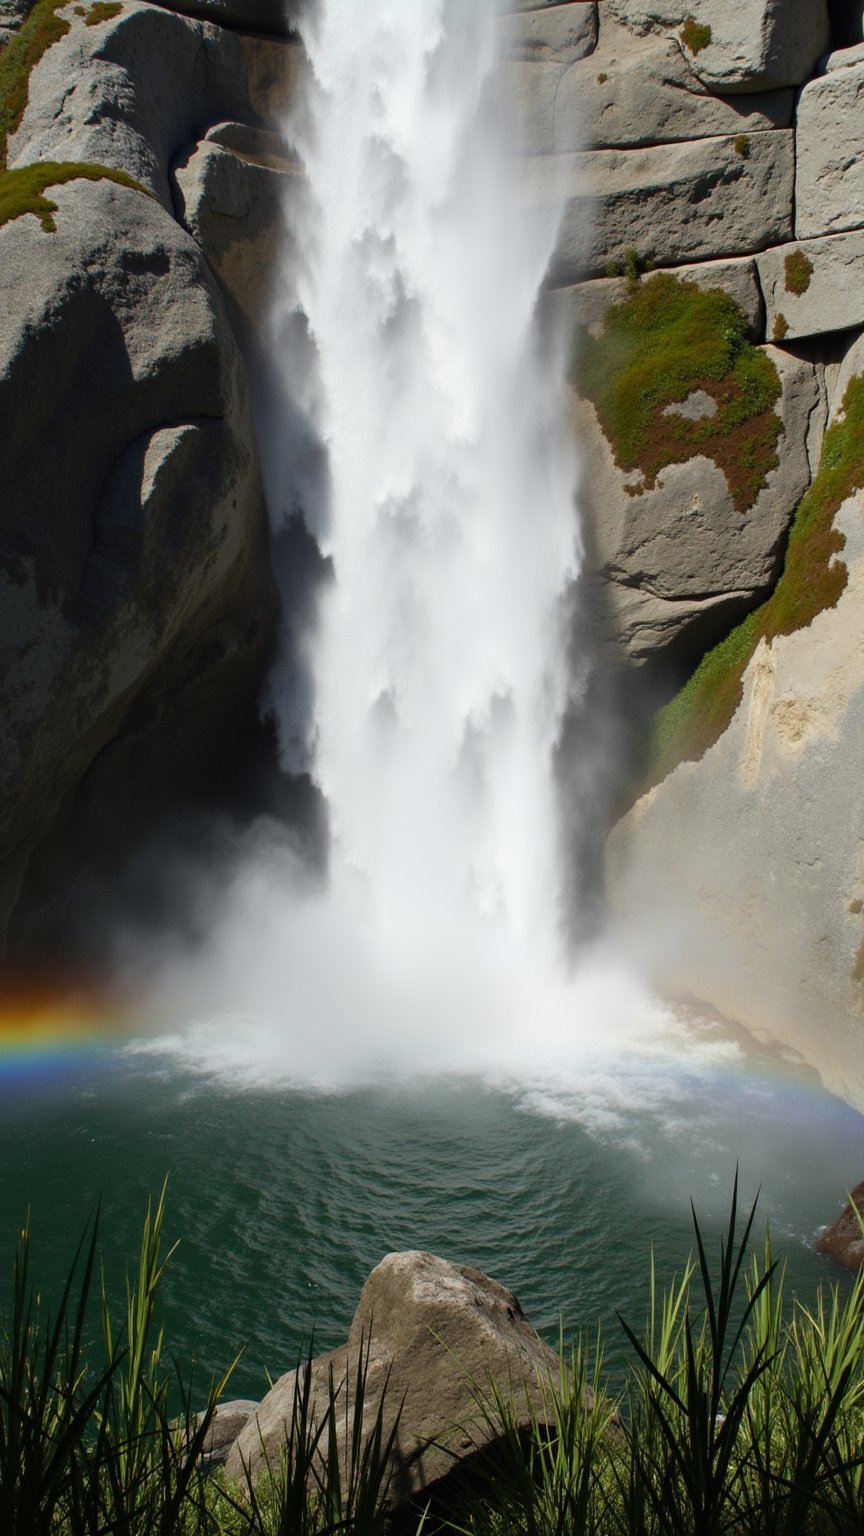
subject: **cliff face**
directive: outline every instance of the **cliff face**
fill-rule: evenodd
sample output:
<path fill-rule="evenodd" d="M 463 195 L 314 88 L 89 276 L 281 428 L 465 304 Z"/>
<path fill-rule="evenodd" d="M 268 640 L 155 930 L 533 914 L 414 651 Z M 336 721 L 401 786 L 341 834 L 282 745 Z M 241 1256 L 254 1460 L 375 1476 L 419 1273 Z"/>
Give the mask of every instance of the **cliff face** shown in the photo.
<path fill-rule="evenodd" d="M 266 259 L 278 221 L 276 186 L 293 168 L 276 130 L 290 94 L 297 52 L 274 5 L 214 0 L 176 10 L 135 0 L 75 7 L 48 0 L 23 6 L 4 0 L 10 36 L 0 60 L 0 400 L 4 470 L 0 528 L 0 715 L 4 724 L 0 776 L 0 949 L 7 929 L 13 951 L 48 914 L 53 898 L 72 873 L 130 843 L 172 799 L 200 792 L 228 757 L 241 720 L 254 709 L 277 609 L 245 368 L 237 340 L 250 313 L 249 270 Z M 245 31 L 270 17 L 273 36 Z"/>
<path fill-rule="evenodd" d="M 579 328 L 573 369 L 574 413 L 584 450 L 584 484 L 598 612 L 609 650 L 632 675 L 647 664 L 701 665 L 693 681 L 659 716 L 649 754 L 648 790 L 612 833 L 608 858 L 609 894 L 656 979 L 800 1050 L 839 1093 L 864 1105 L 864 822 L 859 785 L 864 709 L 862 622 L 864 471 L 864 311 L 858 272 L 864 252 L 864 56 L 861 7 L 775 0 L 603 0 L 523 10 L 507 22 L 515 107 L 531 197 L 570 188 L 550 305 Z M 581 39 L 581 56 L 555 50 L 564 34 Z"/>

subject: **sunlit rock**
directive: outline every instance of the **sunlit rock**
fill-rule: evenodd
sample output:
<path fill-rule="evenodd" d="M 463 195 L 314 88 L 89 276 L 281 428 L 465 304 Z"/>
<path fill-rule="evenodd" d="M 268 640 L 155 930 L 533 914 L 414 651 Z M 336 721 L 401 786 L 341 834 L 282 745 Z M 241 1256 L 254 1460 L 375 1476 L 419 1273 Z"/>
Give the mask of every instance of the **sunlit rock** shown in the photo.
<path fill-rule="evenodd" d="M 330 1372 L 338 1392 L 336 1425 L 341 1458 L 346 1456 L 358 1362 L 369 1348 L 363 1405 L 364 1421 L 368 1432 L 384 1393 L 384 1434 L 388 1434 L 402 1405 L 392 1461 L 391 1502 L 398 1503 L 425 1492 L 446 1477 L 460 1459 L 490 1444 L 494 1432 L 477 1405 L 477 1392 L 487 1392 L 491 1381 L 512 1386 L 516 1407 L 524 1421 L 558 1374 L 558 1356 L 538 1338 L 511 1292 L 478 1272 L 419 1251 L 389 1254 L 366 1280 L 346 1345 L 312 1362 L 312 1417 L 319 1423 L 327 1407 Z M 291 1370 L 277 1381 L 239 1436 L 226 1459 L 226 1477 L 239 1482 L 256 1481 L 268 1464 L 276 1466 L 292 1419 L 297 1372 Z"/>

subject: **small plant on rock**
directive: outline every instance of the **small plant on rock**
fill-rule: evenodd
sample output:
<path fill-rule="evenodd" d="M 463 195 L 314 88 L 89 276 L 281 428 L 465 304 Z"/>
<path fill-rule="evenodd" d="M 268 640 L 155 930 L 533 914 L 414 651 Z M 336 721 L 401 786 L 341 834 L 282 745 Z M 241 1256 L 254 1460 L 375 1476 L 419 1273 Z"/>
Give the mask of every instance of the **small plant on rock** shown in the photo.
<path fill-rule="evenodd" d="M 813 272 L 813 263 L 805 253 L 800 248 L 786 255 L 784 265 L 784 280 L 786 291 L 796 296 L 801 296 L 808 290 Z"/>
<path fill-rule="evenodd" d="M 681 28 L 680 37 L 683 44 L 692 54 L 696 55 L 708 47 L 712 39 L 712 30 L 710 25 L 697 23 L 692 15 L 686 18 Z"/>
<path fill-rule="evenodd" d="M 736 153 L 743 159 L 749 159 L 751 150 L 750 137 L 743 133 L 736 136 L 734 140 L 734 148 Z"/>

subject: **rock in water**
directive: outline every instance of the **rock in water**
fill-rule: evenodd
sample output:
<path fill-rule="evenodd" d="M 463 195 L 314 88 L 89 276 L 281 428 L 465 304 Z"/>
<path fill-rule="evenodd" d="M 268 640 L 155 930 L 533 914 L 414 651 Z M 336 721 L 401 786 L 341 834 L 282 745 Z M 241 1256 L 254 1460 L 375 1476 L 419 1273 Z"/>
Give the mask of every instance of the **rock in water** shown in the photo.
<path fill-rule="evenodd" d="M 329 1372 L 338 1390 L 340 1453 L 346 1453 L 345 1390 L 348 1396 L 350 1426 L 358 1359 L 368 1347 L 368 1368 L 364 1398 L 364 1425 L 368 1432 L 383 1393 L 385 1437 L 402 1407 L 392 1464 L 391 1502 L 398 1503 L 417 1496 L 439 1483 L 453 1468 L 455 1462 L 492 1443 L 493 1429 L 483 1422 L 474 1393 L 494 1379 L 507 1391 L 508 1383 L 527 1423 L 530 1404 L 540 1406 L 542 1383 L 557 1380 L 558 1356 L 535 1335 L 513 1293 L 477 1271 L 416 1250 L 388 1255 L 372 1272 L 363 1289 L 346 1345 L 312 1362 L 312 1411 L 318 1422 L 327 1408 Z M 255 1481 L 269 1465 L 276 1469 L 292 1416 L 297 1372 L 282 1375 L 242 1431 L 226 1460 L 226 1476 L 239 1482 Z"/>
<path fill-rule="evenodd" d="M 858 1212 L 864 1213 L 864 1180 L 851 1191 L 850 1200 L 834 1223 L 819 1236 L 816 1246 L 818 1251 L 830 1255 L 851 1270 L 859 1270 L 864 1262 L 864 1234 Z"/>

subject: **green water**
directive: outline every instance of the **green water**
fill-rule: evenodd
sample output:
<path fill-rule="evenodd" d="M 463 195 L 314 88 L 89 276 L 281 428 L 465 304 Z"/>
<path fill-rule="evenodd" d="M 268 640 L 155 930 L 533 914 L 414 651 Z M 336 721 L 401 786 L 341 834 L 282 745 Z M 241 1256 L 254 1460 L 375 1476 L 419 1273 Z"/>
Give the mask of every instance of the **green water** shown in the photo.
<path fill-rule="evenodd" d="M 168 1237 L 182 1239 L 165 1279 L 167 1345 L 181 1362 L 195 1357 L 204 1376 L 221 1369 L 244 1346 L 230 1395 L 262 1395 L 266 1378 L 292 1365 L 313 1334 L 321 1350 L 344 1340 L 364 1277 L 387 1251 L 418 1246 L 484 1270 L 515 1290 L 533 1324 L 553 1339 L 562 1317 L 566 1329 L 604 1320 L 612 1370 L 622 1361 L 616 1310 L 638 1323 L 644 1313 L 648 1252 L 653 1243 L 662 1276 L 679 1267 L 691 1244 L 690 1197 L 712 1236 L 725 1219 L 736 1158 L 748 1200 L 761 1183 L 760 1205 L 798 1293 L 807 1296 L 835 1270 L 812 1249 L 819 1224 L 832 1218 L 844 1190 L 864 1172 L 864 1122 L 852 1110 L 818 1090 L 806 1074 L 738 1059 L 647 1063 L 609 1062 L 580 1088 L 578 1071 L 563 1085 L 548 1074 L 535 1084 L 446 1078 L 324 1096 L 284 1088 L 232 1090 L 160 1053 L 143 1055 L 121 1049 L 0 1066 L 0 1248 L 5 1255 L 28 1204 L 32 1206 L 35 1276 L 49 1291 L 56 1286 L 88 1215 L 102 1201 L 103 1247 L 112 1286 L 133 1255 L 147 1198 L 169 1174 Z"/>

